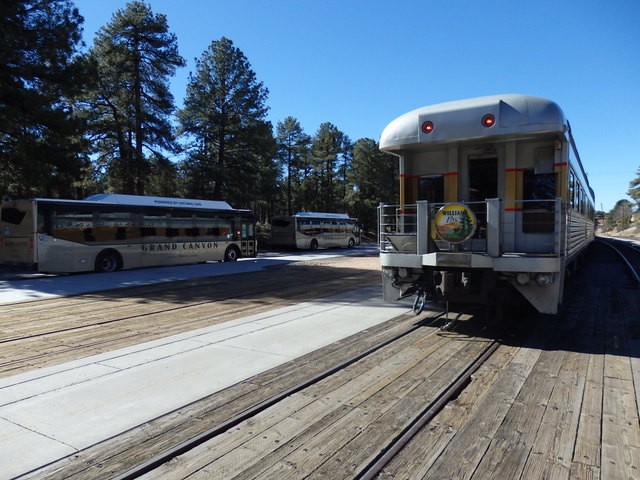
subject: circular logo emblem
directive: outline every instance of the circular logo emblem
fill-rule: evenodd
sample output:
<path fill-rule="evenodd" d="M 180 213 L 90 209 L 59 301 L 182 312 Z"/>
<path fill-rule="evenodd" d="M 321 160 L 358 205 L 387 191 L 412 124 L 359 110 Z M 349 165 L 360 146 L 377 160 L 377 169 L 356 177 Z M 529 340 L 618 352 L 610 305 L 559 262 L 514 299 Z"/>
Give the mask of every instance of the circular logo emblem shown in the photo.
<path fill-rule="evenodd" d="M 477 221 L 475 214 L 466 206 L 462 204 L 449 204 L 441 208 L 437 213 L 435 217 L 435 224 L 437 235 L 443 240 L 453 244 L 461 243 L 472 237 L 476 231 Z"/>

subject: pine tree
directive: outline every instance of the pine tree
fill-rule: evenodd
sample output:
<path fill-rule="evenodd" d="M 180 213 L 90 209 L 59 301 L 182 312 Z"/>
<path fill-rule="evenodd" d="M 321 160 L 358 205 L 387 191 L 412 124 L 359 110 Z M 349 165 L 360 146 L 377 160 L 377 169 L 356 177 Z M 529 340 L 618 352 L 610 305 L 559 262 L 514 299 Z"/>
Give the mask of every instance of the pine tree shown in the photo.
<path fill-rule="evenodd" d="M 473 224 L 470 216 L 467 210 L 463 210 L 460 220 L 460 227 L 458 233 L 461 239 L 467 236 L 471 232 L 473 228 Z"/>
<path fill-rule="evenodd" d="M 375 232 L 377 228 L 377 208 L 380 202 L 391 204 L 398 204 L 398 162 L 396 157 L 380 151 L 376 141 L 364 137 L 356 142 L 353 151 L 353 160 L 348 175 L 350 187 L 347 197 L 350 214 L 358 218 L 363 231 L 371 233 Z"/>
<path fill-rule="evenodd" d="M 629 185 L 628 195 L 635 201 L 637 209 L 640 209 L 640 167 L 637 172 L 638 177 L 631 181 Z"/>
<path fill-rule="evenodd" d="M 310 183 L 308 191 L 313 193 L 311 210 L 325 211 L 329 212 L 344 209 L 345 205 L 344 199 L 345 189 L 339 189 L 341 177 L 346 177 L 350 155 L 351 145 L 347 136 L 331 123 L 326 122 L 321 124 L 312 142 L 311 159 L 314 166 L 314 176 L 306 182 Z"/>
<path fill-rule="evenodd" d="M 280 177 L 286 185 L 286 203 L 287 207 L 286 212 L 279 211 L 276 213 L 285 213 L 290 216 L 294 213 L 293 206 L 294 189 L 297 189 L 301 180 L 299 173 L 303 161 L 307 156 L 308 151 L 311 140 L 309 136 L 305 134 L 299 122 L 294 117 L 288 117 L 283 121 L 278 123 L 276 129 L 276 136 L 277 152 L 276 159 L 279 163 Z"/>
<path fill-rule="evenodd" d="M 165 14 L 154 15 L 149 6 L 140 1 L 133 1 L 113 15 L 111 22 L 99 31 L 89 55 L 95 70 L 97 82 L 89 100 L 90 123 L 100 161 L 106 173 L 110 188 L 119 192 L 142 194 L 146 193 L 151 172 L 161 165 L 166 169 L 166 157 L 177 150 L 171 124 L 171 117 L 175 108 L 168 82 L 178 68 L 185 65 L 184 59 L 179 55 L 175 35 L 170 33 Z"/>
<path fill-rule="evenodd" d="M 87 163 L 86 157 L 82 156 L 81 125 L 74 116 L 75 101 L 81 87 L 82 63 L 78 50 L 81 44 L 82 18 L 70 0 L 12 0 L 0 2 L 0 178 L 2 193 L 23 197 L 40 195 L 55 196 L 75 196 L 76 179 L 80 178 Z"/>
<path fill-rule="evenodd" d="M 212 43 L 197 62 L 195 74 L 191 73 L 183 107 L 178 116 L 182 132 L 191 138 L 189 155 L 184 165 L 191 196 L 228 200 L 235 207 L 246 206 L 259 199 L 261 191 L 272 191 L 275 180 L 275 166 L 273 162 L 275 147 L 271 125 L 266 119 L 267 108 L 265 104 L 269 92 L 256 76 L 243 52 L 234 46 L 232 41 L 224 37 Z"/>
<path fill-rule="evenodd" d="M 629 227 L 632 217 L 632 203 L 625 199 L 618 201 L 610 212 L 607 217 L 607 224 L 612 228 L 614 228 L 619 231 L 623 230 Z"/>

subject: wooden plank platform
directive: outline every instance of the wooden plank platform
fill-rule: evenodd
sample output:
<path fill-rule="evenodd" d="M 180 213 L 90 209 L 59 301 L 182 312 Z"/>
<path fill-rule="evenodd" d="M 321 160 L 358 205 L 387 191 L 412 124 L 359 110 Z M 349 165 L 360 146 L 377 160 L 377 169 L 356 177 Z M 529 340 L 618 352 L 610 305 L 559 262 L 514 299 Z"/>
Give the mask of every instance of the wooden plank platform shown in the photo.
<path fill-rule="evenodd" d="M 638 387 L 640 348 L 638 337 L 640 330 L 640 292 L 617 278 L 608 278 L 601 268 L 612 270 L 616 262 L 599 251 L 592 255 L 592 263 L 581 280 L 574 282 L 562 315 L 538 319 L 537 332 L 522 345 L 506 343 L 491 360 L 479 370 L 470 386 L 432 422 L 433 428 L 422 432 L 384 471 L 380 478 L 459 478 L 474 479 L 497 478 L 522 479 L 623 479 L 640 478 L 640 423 L 638 415 Z"/>
<path fill-rule="evenodd" d="M 640 478 L 640 422 L 639 418 L 640 364 L 640 294 L 614 271 L 615 259 L 596 247 L 583 273 L 570 282 L 564 310 L 559 316 L 514 317 L 515 333 L 500 338 L 501 346 L 474 375 L 472 381 L 381 471 L 380 479 L 568 479 L 618 480 Z M 352 479 L 377 456 L 391 439 L 406 428 L 416 413 L 424 408 L 492 338 L 492 333 L 479 327 L 474 318 L 462 316 L 452 332 L 437 332 L 437 326 L 427 326 L 326 380 L 291 396 L 272 408 L 164 465 L 144 478 L 299 479 L 303 478 Z M 407 316 L 350 338 L 211 396 L 207 403 L 197 403 L 88 450 L 33 477 L 88 479 L 107 476 L 130 462 L 141 461 L 140 450 L 152 455 L 271 394 L 330 366 L 421 318 Z"/>

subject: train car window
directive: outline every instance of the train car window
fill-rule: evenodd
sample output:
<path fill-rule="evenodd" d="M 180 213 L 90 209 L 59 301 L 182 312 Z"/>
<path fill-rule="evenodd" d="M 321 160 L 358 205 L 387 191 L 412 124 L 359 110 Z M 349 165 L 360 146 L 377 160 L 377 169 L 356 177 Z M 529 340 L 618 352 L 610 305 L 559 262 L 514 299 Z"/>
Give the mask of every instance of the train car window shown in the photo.
<path fill-rule="evenodd" d="M 433 175 L 431 176 L 424 176 L 419 179 L 419 183 L 418 200 L 425 200 L 431 203 L 444 203 L 444 175 Z"/>
<path fill-rule="evenodd" d="M 576 179 L 574 173 L 570 170 L 569 177 L 569 205 L 574 207 L 575 203 L 575 195 Z"/>
<path fill-rule="evenodd" d="M 554 172 L 554 151 L 553 147 L 543 147 L 535 149 L 535 166 L 534 170 L 536 174 L 549 174 Z"/>
<path fill-rule="evenodd" d="M 535 170 L 525 170 L 523 177 L 523 194 L 525 202 L 523 204 L 523 223 L 522 227 L 524 233 L 549 233 L 553 232 L 555 227 L 554 216 L 554 201 L 556 189 L 556 175 L 553 173 L 548 173 L 536 174 Z"/>
<path fill-rule="evenodd" d="M 485 158 L 475 159 L 469 158 L 469 198 L 471 202 L 481 202 L 487 199 L 498 197 L 498 179 L 497 158 Z"/>
<path fill-rule="evenodd" d="M 575 191 L 576 191 L 574 207 L 576 211 L 581 211 L 582 195 L 582 188 L 581 186 L 577 181 Z"/>
<path fill-rule="evenodd" d="M 535 208 L 540 209 L 553 210 L 553 202 L 556 190 L 556 175 L 553 173 L 535 174 L 533 170 L 525 170 L 523 177 L 523 186 L 524 200 L 528 200 L 523 207 L 528 208 Z"/>

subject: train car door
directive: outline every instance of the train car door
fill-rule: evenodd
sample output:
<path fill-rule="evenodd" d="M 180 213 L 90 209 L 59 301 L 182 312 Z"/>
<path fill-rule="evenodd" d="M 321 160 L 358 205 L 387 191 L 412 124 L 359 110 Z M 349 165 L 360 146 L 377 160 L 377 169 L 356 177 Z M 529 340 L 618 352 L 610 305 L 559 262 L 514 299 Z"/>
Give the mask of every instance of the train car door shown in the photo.
<path fill-rule="evenodd" d="M 499 198 L 498 160 L 497 156 L 483 157 L 479 157 L 469 156 L 467 164 L 468 168 L 468 174 L 467 178 L 468 192 L 467 198 L 470 203 L 470 207 L 476 215 L 478 222 L 476 233 L 474 238 L 482 239 L 486 238 L 487 213 L 486 212 L 486 199 Z"/>
<path fill-rule="evenodd" d="M 520 228 L 516 240 L 516 247 L 519 251 L 531 253 L 553 253 L 555 249 L 555 203 L 557 176 L 554 170 L 554 147 L 539 147 L 534 150 L 533 165 L 529 164 L 522 169 L 522 203 Z"/>
<path fill-rule="evenodd" d="M 425 200 L 432 204 L 444 203 L 444 175 L 429 175 L 420 177 L 418 187 L 418 200 Z"/>

